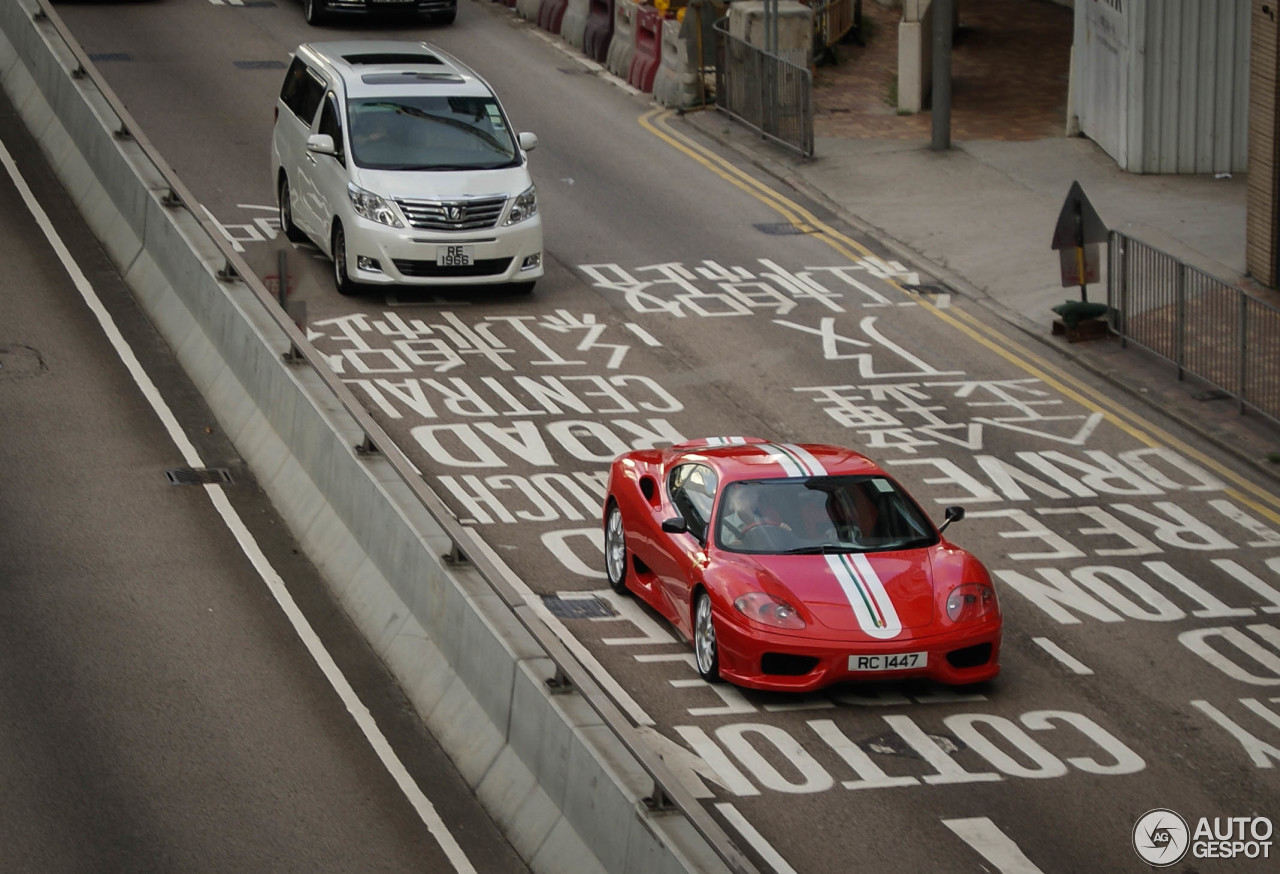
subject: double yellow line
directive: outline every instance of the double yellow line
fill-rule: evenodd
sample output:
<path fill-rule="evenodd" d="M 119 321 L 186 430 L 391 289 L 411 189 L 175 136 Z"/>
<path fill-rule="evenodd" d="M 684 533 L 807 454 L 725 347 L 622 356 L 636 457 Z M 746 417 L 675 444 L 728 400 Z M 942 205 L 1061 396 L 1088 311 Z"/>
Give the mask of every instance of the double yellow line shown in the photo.
<path fill-rule="evenodd" d="M 1273 522 L 1280 525 L 1280 497 L 1249 478 L 1238 473 L 1085 384 L 967 312 L 957 308 L 941 309 L 891 279 L 884 280 L 900 293 L 916 302 L 927 312 L 1086 409 L 1102 414 L 1105 420 L 1147 446 L 1170 446 L 1234 486 L 1227 494 Z M 841 255 L 855 262 L 875 253 L 767 185 L 671 127 L 668 122 L 676 115 L 672 110 L 659 108 L 646 111 L 638 122 L 648 132 L 734 186 L 773 209 L 799 231 L 820 239 Z"/>

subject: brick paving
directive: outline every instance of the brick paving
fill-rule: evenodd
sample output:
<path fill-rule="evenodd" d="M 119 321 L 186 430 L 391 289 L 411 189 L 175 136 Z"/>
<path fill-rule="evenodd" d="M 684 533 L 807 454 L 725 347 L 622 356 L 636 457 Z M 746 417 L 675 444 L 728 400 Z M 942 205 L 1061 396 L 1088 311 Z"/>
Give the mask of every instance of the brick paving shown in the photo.
<path fill-rule="evenodd" d="M 1073 11 L 1048 0 L 957 0 L 960 28 L 953 40 L 951 136 L 953 140 L 1024 141 L 1065 135 L 1068 79 L 1073 29 Z M 815 136 L 861 139 L 931 139 L 931 121 L 928 109 L 916 114 L 899 114 L 895 102 L 900 6 L 886 6 L 875 0 L 863 0 L 863 47 L 850 40 L 836 47 L 837 62 L 817 67 L 814 80 Z"/>

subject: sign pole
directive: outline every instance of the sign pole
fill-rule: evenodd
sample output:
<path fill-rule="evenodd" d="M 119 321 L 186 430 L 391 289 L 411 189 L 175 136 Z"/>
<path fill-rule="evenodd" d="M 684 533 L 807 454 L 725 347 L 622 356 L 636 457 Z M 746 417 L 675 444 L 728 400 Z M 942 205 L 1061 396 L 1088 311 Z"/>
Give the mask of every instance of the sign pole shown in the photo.
<path fill-rule="evenodd" d="M 1087 293 L 1085 259 L 1084 245 L 1085 246 L 1083 223 L 1083 204 L 1081 200 L 1076 200 L 1075 206 L 1077 246 L 1076 250 L 1077 262 L 1077 269 L 1079 278 L 1081 298 L 1082 302 L 1088 302 Z"/>

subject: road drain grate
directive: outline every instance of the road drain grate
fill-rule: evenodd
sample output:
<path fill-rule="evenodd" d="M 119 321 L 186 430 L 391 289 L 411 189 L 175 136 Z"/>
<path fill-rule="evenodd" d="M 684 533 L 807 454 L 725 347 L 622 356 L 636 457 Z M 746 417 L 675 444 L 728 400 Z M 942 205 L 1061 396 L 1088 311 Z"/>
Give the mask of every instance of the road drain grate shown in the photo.
<path fill-rule="evenodd" d="M 110 52 L 106 53 L 90 53 L 89 58 L 92 62 L 96 63 L 116 61 L 131 61 L 132 57 L 129 53 L 121 52 Z"/>
<path fill-rule="evenodd" d="M 792 223 L 762 223 L 752 225 L 758 230 L 768 235 L 801 235 L 809 233 L 813 233 L 817 230 L 806 226 L 802 228 Z"/>
<path fill-rule="evenodd" d="M 563 598 L 555 596 L 543 596 L 544 603 L 553 615 L 561 619 L 576 619 L 607 618 L 616 615 L 612 608 L 605 602 L 594 596 L 583 597 Z"/>
<path fill-rule="evenodd" d="M 262 70 L 285 69 L 286 66 L 284 62 L 277 60 L 237 60 L 233 62 L 235 68 L 249 70 Z"/>
<path fill-rule="evenodd" d="M 229 472 L 224 469 L 205 469 L 181 468 L 167 470 L 166 475 L 172 485 L 195 485 L 228 484 L 232 481 Z"/>

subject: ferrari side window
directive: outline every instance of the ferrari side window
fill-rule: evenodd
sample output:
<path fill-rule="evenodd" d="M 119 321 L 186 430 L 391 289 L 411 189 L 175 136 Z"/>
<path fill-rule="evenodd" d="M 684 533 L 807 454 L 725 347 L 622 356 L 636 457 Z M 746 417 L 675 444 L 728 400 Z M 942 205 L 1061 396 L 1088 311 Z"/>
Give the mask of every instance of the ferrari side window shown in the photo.
<path fill-rule="evenodd" d="M 678 466 L 671 473 L 667 484 L 671 502 L 687 522 L 689 532 L 699 540 L 705 542 L 712 508 L 718 484 L 715 472 L 705 465 L 691 463 Z"/>

